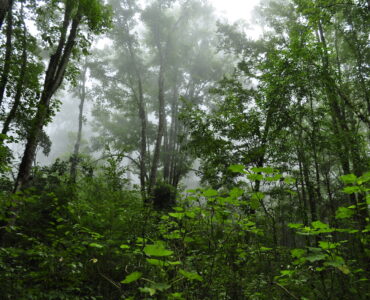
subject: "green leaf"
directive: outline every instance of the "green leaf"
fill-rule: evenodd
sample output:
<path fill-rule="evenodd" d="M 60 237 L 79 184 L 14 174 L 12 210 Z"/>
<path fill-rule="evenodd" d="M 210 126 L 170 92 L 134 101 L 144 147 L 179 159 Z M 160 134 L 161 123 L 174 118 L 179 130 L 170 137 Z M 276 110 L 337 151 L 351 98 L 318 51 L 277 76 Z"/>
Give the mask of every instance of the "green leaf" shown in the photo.
<path fill-rule="evenodd" d="M 169 217 L 170 216 L 174 218 L 181 219 L 184 217 L 184 213 L 169 213 Z"/>
<path fill-rule="evenodd" d="M 251 174 L 247 175 L 247 178 L 250 180 L 254 181 L 258 180 L 259 181 L 263 180 L 263 175 L 259 174 Z"/>
<path fill-rule="evenodd" d="M 96 243 L 90 243 L 89 246 L 95 248 L 100 248 L 98 249 L 105 247 L 103 245 Z"/>
<path fill-rule="evenodd" d="M 252 192 L 251 199 L 261 200 L 265 197 L 264 193 L 260 192 L 254 192 L 253 194 Z"/>
<path fill-rule="evenodd" d="M 319 245 L 322 249 L 327 250 L 334 249 L 340 244 L 336 243 L 333 243 L 325 241 L 319 241 Z"/>
<path fill-rule="evenodd" d="M 346 174 L 348 175 L 344 175 L 340 177 L 341 181 L 347 184 L 351 184 L 356 182 L 357 178 L 357 176 L 353 174 Z"/>
<path fill-rule="evenodd" d="M 170 284 L 164 283 L 155 283 L 151 285 L 151 288 L 156 289 L 154 290 L 164 291 L 170 288 L 171 286 Z"/>
<path fill-rule="evenodd" d="M 341 219 L 350 218 L 354 215 L 354 211 L 351 209 L 344 207 L 339 207 L 336 212 L 336 216 L 334 216 L 338 219 Z"/>
<path fill-rule="evenodd" d="M 344 188 L 343 191 L 344 193 L 349 194 L 357 193 L 361 192 L 361 188 L 357 186 L 348 186 Z"/>
<path fill-rule="evenodd" d="M 306 257 L 307 260 L 311 262 L 319 261 L 321 260 L 325 260 L 326 256 L 325 254 L 314 254 L 316 255 L 311 255 Z"/>
<path fill-rule="evenodd" d="M 157 259 L 147 258 L 146 261 L 150 264 L 162 267 L 175 265 L 179 265 L 182 263 L 179 261 L 165 261 Z"/>
<path fill-rule="evenodd" d="M 157 243 L 150 245 L 145 246 L 145 247 L 143 250 L 146 255 L 151 256 L 159 256 L 157 257 L 169 256 L 173 254 L 173 251 L 165 249 L 165 248 L 163 244 L 164 243 L 158 242 Z"/>
<path fill-rule="evenodd" d="M 284 179 L 284 183 L 289 184 L 294 184 L 296 181 L 296 179 L 292 177 L 285 177 Z"/>
<path fill-rule="evenodd" d="M 269 251 L 273 250 L 273 248 L 263 247 L 264 246 L 260 247 L 260 251 L 264 252 L 265 251 Z"/>
<path fill-rule="evenodd" d="M 262 173 L 260 172 L 267 174 L 272 174 L 277 172 L 279 171 L 271 167 L 254 167 L 250 169 L 252 170 L 250 171 L 252 171 L 256 173 Z"/>
<path fill-rule="evenodd" d="M 124 249 L 129 249 L 130 247 L 128 245 L 124 244 L 119 246 L 121 247 L 119 248 Z"/>
<path fill-rule="evenodd" d="M 273 176 L 269 177 L 265 177 L 265 180 L 271 182 L 275 181 L 279 181 L 281 179 L 282 175 L 280 174 L 276 174 Z"/>
<path fill-rule="evenodd" d="M 351 272 L 347 265 L 344 265 L 336 267 L 346 275 L 350 274 Z"/>
<path fill-rule="evenodd" d="M 185 214 L 187 217 L 192 219 L 195 218 L 196 215 L 195 212 L 191 211 L 187 212 Z"/>
<path fill-rule="evenodd" d="M 247 173 L 243 170 L 246 168 L 242 165 L 232 165 L 228 168 L 231 172 L 236 173 Z"/>
<path fill-rule="evenodd" d="M 218 195 L 218 192 L 216 190 L 212 189 L 207 189 L 209 190 L 205 190 L 203 193 L 203 196 L 208 197 L 213 197 Z"/>
<path fill-rule="evenodd" d="M 170 294 L 171 298 L 176 299 L 184 299 L 182 297 L 182 293 L 177 292 L 175 293 Z"/>
<path fill-rule="evenodd" d="M 362 175 L 362 176 L 358 178 L 357 183 L 361 185 L 362 184 L 367 182 L 370 181 L 370 172 L 368 172 Z"/>
<path fill-rule="evenodd" d="M 312 227 L 315 229 L 330 229 L 328 224 L 323 223 L 320 221 L 315 221 L 311 223 Z"/>
<path fill-rule="evenodd" d="M 281 270 L 280 272 L 282 276 L 289 276 L 293 274 L 294 274 L 294 270 Z"/>
<path fill-rule="evenodd" d="M 260 200 L 262 200 L 263 199 L 265 195 L 263 193 L 259 192 L 256 192 L 251 195 L 250 205 L 252 209 L 258 209 L 260 206 Z"/>
<path fill-rule="evenodd" d="M 121 281 L 121 283 L 128 284 L 133 282 L 141 278 L 142 274 L 143 273 L 139 272 L 136 271 L 126 276 L 124 280 Z"/>
<path fill-rule="evenodd" d="M 147 287 L 142 288 L 141 286 L 139 289 L 139 290 L 144 293 L 147 293 L 151 296 L 155 295 L 156 291 L 155 289 Z"/>
<path fill-rule="evenodd" d="M 179 272 L 181 274 L 186 278 L 190 280 L 195 280 L 202 281 L 203 279 L 204 278 L 195 272 L 189 272 L 182 269 L 180 269 Z"/>
<path fill-rule="evenodd" d="M 244 194 L 244 190 L 243 190 L 239 188 L 233 188 L 230 192 L 230 196 L 233 197 L 237 198 L 238 197 L 242 196 Z"/>
<path fill-rule="evenodd" d="M 303 249 L 292 249 L 291 252 L 292 257 L 296 258 L 300 258 L 304 256 L 306 253 L 307 252 Z"/>
<path fill-rule="evenodd" d="M 299 223 L 290 223 L 289 222 L 288 227 L 294 229 L 298 229 L 303 227 L 303 224 Z"/>
<path fill-rule="evenodd" d="M 146 260 L 148 263 L 153 265 L 162 267 L 170 265 L 166 262 L 158 259 L 151 259 L 147 258 Z"/>

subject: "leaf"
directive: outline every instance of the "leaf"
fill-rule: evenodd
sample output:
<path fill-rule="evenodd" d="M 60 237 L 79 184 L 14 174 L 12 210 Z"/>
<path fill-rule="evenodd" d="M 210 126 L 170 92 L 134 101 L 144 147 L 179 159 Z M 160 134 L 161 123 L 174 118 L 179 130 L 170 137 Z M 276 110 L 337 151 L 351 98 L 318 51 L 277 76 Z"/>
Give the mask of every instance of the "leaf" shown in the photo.
<path fill-rule="evenodd" d="M 370 181 L 370 172 L 368 172 L 362 175 L 362 176 L 358 178 L 357 183 L 361 185 L 362 184 L 366 182 Z"/>
<path fill-rule="evenodd" d="M 303 224 L 299 223 L 290 223 L 289 222 L 288 227 L 294 229 L 298 229 L 303 227 Z"/>
<path fill-rule="evenodd" d="M 344 265 L 336 267 L 346 275 L 350 274 L 351 272 L 347 265 Z"/>
<path fill-rule="evenodd" d="M 262 200 L 263 199 L 265 195 L 263 193 L 259 192 L 256 192 L 251 195 L 250 205 L 252 209 L 258 209 L 260 206 L 260 200 Z"/>
<path fill-rule="evenodd" d="M 294 184 L 296 181 L 296 179 L 292 177 L 285 177 L 284 179 L 284 183 L 289 184 Z"/>
<path fill-rule="evenodd" d="M 260 251 L 264 252 L 265 251 L 270 251 L 274 248 L 262 247 L 264 246 L 260 247 Z"/>
<path fill-rule="evenodd" d="M 315 221 L 311 223 L 311 224 L 314 229 L 329 229 L 329 225 L 326 224 L 321 222 L 322 221 Z"/>
<path fill-rule="evenodd" d="M 126 276 L 124 280 L 121 281 L 121 283 L 128 284 L 133 282 L 141 278 L 142 274 L 143 273 L 139 272 L 136 271 Z"/>
<path fill-rule="evenodd" d="M 174 218 L 181 219 L 184 217 L 184 213 L 169 213 L 169 217 L 170 216 Z"/>
<path fill-rule="evenodd" d="M 187 217 L 192 219 L 195 218 L 196 215 L 195 212 L 191 211 L 187 212 L 185 214 Z"/>
<path fill-rule="evenodd" d="M 281 270 L 280 272 L 282 276 L 289 276 L 293 274 L 294 274 L 294 270 Z"/>
<path fill-rule="evenodd" d="M 121 247 L 119 248 L 124 249 L 129 249 L 130 247 L 128 245 L 124 244 L 119 246 Z"/>
<path fill-rule="evenodd" d="M 147 258 L 146 261 L 150 264 L 162 267 L 170 265 L 168 263 L 168 262 L 163 261 L 158 259 L 151 259 Z"/>
<path fill-rule="evenodd" d="M 351 209 L 344 207 L 339 207 L 336 212 L 336 219 L 341 219 L 350 218 L 354 215 L 354 211 Z"/>
<path fill-rule="evenodd" d="M 103 245 L 96 243 L 90 243 L 89 246 L 95 248 L 99 248 L 100 249 L 104 247 Z"/>
<path fill-rule="evenodd" d="M 247 178 L 253 181 L 259 180 L 258 181 L 264 180 L 263 179 L 263 175 L 259 174 L 251 174 L 247 175 Z"/>
<path fill-rule="evenodd" d="M 280 174 L 276 174 L 273 176 L 269 177 L 265 177 L 265 180 L 271 182 L 275 181 L 279 181 L 281 179 L 282 175 Z"/>
<path fill-rule="evenodd" d="M 244 194 L 244 190 L 243 190 L 239 188 L 233 188 L 230 192 L 230 196 L 233 197 L 237 198 L 238 197 L 242 196 Z"/>
<path fill-rule="evenodd" d="M 311 262 L 313 262 L 323 260 L 327 257 L 326 256 L 325 254 L 314 254 L 316 255 L 311 255 L 306 257 L 307 260 Z"/>
<path fill-rule="evenodd" d="M 151 288 L 156 289 L 154 290 L 164 291 L 170 288 L 171 286 L 170 284 L 164 283 L 155 283 L 151 285 Z"/>
<path fill-rule="evenodd" d="M 349 194 L 357 193 L 361 192 L 361 188 L 357 186 L 348 186 L 344 188 L 343 191 L 344 193 Z"/>
<path fill-rule="evenodd" d="M 170 296 L 174 299 L 183 299 L 182 296 L 182 294 L 178 292 L 175 293 L 170 294 Z"/>
<path fill-rule="evenodd" d="M 260 192 L 254 192 L 251 196 L 252 199 L 261 200 L 265 197 L 264 193 Z"/>
<path fill-rule="evenodd" d="M 292 257 L 296 258 L 300 258 L 304 256 L 306 253 L 307 252 L 303 249 L 292 249 L 291 252 Z"/>
<path fill-rule="evenodd" d="M 323 249 L 325 250 L 334 249 L 338 246 L 338 243 L 333 243 L 325 241 L 319 241 L 319 246 Z"/>
<path fill-rule="evenodd" d="M 207 189 L 209 190 L 205 190 L 203 193 L 203 196 L 208 197 L 213 197 L 218 195 L 218 192 L 216 190 L 212 189 Z"/>
<path fill-rule="evenodd" d="M 240 165 L 232 165 L 228 167 L 230 168 L 228 168 L 231 172 L 236 173 L 246 173 L 244 169 L 246 168 L 244 166 L 239 164 Z"/>
<path fill-rule="evenodd" d="M 186 278 L 190 280 L 194 280 L 203 281 L 203 277 L 198 274 L 195 272 L 189 272 L 182 269 L 180 269 L 179 272 L 181 274 Z"/>
<path fill-rule="evenodd" d="M 348 184 L 355 183 L 357 179 L 357 176 L 353 174 L 346 174 L 348 175 L 344 175 L 340 177 L 341 181 L 344 183 Z"/>
<path fill-rule="evenodd" d="M 151 296 L 155 295 L 156 291 L 155 289 L 147 287 L 142 288 L 141 286 L 139 289 L 139 290 L 144 293 L 147 293 Z"/>
<path fill-rule="evenodd" d="M 255 167 L 251 168 L 251 172 L 252 171 L 256 173 L 275 174 L 273 173 L 279 172 L 278 170 L 271 167 Z M 280 175 L 279 175 L 280 177 L 282 176 Z"/>
<path fill-rule="evenodd" d="M 146 255 L 151 256 L 159 256 L 157 257 L 169 256 L 173 254 L 173 251 L 165 249 L 163 243 L 157 242 L 157 243 L 150 245 L 145 246 L 145 247 L 143 250 Z"/>

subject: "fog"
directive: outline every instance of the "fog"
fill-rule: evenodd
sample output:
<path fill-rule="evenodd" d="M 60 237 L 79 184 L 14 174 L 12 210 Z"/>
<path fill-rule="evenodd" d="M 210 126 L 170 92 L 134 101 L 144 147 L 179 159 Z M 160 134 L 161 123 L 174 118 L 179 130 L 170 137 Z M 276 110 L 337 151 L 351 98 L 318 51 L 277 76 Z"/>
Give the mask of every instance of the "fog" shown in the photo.
<path fill-rule="evenodd" d="M 142 87 L 146 98 L 147 123 L 153 134 L 159 121 L 155 98 L 155 86 L 160 66 L 154 61 L 158 59 L 158 50 L 151 40 L 153 34 L 168 34 L 155 32 L 150 20 L 136 12 L 127 23 L 117 18 L 113 31 L 94 41 L 91 55 L 88 59 L 90 63 L 86 87 L 88 91 L 83 109 L 83 122 L 80 152 L 85 153 L 96 159 L 105 156 L 108 143 L 110 154 L 122 151 L 133 160 L 139 160 L 140 154 L 139 145 L 132 145 L 133 139 L 140 139 L 138 135 L 139 121 L 127 107 L 134 105 L 129 98 L 120 104 L 119 97 L 135 96 L 138 91 L 131 73 L 137 68 L 150 68 L 146 70 L 142 69 Z M 177 72 L 184 82 L 175 83 L 171 83 L 165 88 L 166 108 L 168 114 L 165 121 L 169 126 L 169 132 L 178 126 L 173 118 L 178 112 L 173 111 L 174 107 L 180 110 L 181 102 L 171 103 L 171 92 L 176 97 L 184 97 L 196 102 L 202 97 L 203 103 L 207 103 L 208 89 L 222 78 L 223 74 L 232 71 L 227 62 L 232 60 L 218 48 L 216 21 L 225 24 L 239 23 L 241 28 L 252 38 L 256 38 L 261 32 L 259 28 L 250 24 L 254 22 L 252 12 L 259 1 L 233 1 L 214 0 L 208 2 L 212 7 L 198 3 L 199 7 L 186 8 L 189 20 L 194 19 L 192 24 L 185 22 L 183 26 L 188 26 L 190 40 L 183 45 L 173 45 L 182 39 L 180 29 L 171 38 L 174 52 L 171 56 L 181 55 L 182 47 L 198 47 L 192 55 L 207 56 L 207 61 L 199 68 L 199 74 L 191 74 L 197 66 L 193 64 L 193 70 L 185 70 L 186 66 L 178 66 L 169 72 Z M 52 121 L 45 129 L 52 143 L 50 152 L 46 156 L 40 147 L 37 153 L 36 164 L 49 165 L 57 159 L 68 160 L 76 143 L 80 100 L 76 92 L 78 88 L 66 83 L 56 96 L 62 101 L 59 110 Z M 200 162 L 187 162 L 191 170 L 184 171 L 181 175 L 182 181 L 189 189 L 199 185 L 199 177 L 195 174 Z M 140 184 L 138 169 L 127 158 L 122 161 L 123 165 L 130 166 L 128 175 L 134 184 Z M 126 26 L 126 34 L 132 34 L 136 44 L 131 46 L 125 39 L 124 33 L 120 35 L 118 27 Z M 154 138 L 147 132 L 147 149 L 148 155 L 155 152 Z M 163 154 L 181 160 L 180 144 L 175 146 L 177 154 Z M 124 8 L 120 7 L 117 1 L 112 1 L 113 7 L 124 15 Z M 166 13 L 179 14 L 180 4 L 176 5 Z M 129 47 L 134 47 L 143 53 L 133 57 Z M 164 142 L 175 143 L 175 137 L 167 137 L 164 133 Z M 205 105 L 198 103 L 207 110 L 213 99 L 209 99 L 209 103 Z M 117 78 L 113 84 L 109 83 L 108 78 Z M 209 53 L 202 54 L 201 46 Z M 194 64 L 189 56 L 187 63 Z M 162 22 L 172 22 L 165 17 Z M 149 5 L 142 2 L 144 9 Z M 124 43 L 123 47 L 119 48 L 119 43 Z M 121 88 L 121 96 L 116 89 Z M 181 129 L 176 134 L 183 135 Z M 119 130 L 113 126 L 119 126 Z M 113 67 L 120 64 L 118 68 Z"/>

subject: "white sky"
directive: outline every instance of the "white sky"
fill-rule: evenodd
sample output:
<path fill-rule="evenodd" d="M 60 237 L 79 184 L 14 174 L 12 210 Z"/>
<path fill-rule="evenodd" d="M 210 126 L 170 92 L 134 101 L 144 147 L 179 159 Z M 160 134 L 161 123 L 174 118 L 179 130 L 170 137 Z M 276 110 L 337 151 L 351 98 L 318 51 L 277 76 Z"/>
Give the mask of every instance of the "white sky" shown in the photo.
<path fill-rule="evenodd" d="M 237 21 L 237 20 L 241 19 L 249 23 L 252 22 L 251 17 L 251 13 L 254 8 L 261 0 L 208 0 L 216 9 L 219 13 L 227 18 L 231 22 Z"/>

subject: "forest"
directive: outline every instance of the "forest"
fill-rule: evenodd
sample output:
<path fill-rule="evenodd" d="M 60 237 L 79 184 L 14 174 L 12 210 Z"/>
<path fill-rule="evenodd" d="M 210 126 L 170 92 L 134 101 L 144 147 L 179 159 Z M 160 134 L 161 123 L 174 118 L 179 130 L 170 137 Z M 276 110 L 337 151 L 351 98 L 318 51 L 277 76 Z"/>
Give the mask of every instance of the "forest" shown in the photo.
<path fill-rule="evenodd" d="M 211 0 L 0 0 L 0 300 L 154 299 L 225 300 L 290 299 L 303 300 L 370 299 L 370 214 L 370 0 L 260 0 L 253 13 L 253 20 L 228 21 L 219 17 Z"/>

